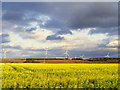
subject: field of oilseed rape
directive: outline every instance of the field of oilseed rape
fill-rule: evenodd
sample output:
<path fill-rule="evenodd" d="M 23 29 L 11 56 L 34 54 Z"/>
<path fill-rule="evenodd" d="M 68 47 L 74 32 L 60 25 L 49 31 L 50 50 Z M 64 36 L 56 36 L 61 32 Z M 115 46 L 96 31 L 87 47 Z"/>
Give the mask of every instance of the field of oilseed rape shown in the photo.
<path fill-rule="evenodd" d="M 114 90 L 116 90 L 118 87 L 118 64 L 47 64 L 29 63 L 2 63 L 2 88 L 111 88 Z"/>

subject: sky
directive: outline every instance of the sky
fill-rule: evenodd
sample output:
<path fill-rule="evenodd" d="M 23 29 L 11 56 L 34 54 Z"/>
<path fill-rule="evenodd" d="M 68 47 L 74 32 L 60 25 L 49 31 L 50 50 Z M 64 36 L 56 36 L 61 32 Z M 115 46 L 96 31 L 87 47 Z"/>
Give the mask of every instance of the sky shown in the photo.
<path fill-rule="evenodd" d="M 48 48 L 48 57 L 65 57 L 65 50 L 68 50 L 69 55 L 71 58 L 74 57 L 79 57 L 84 54 L 84 58 L 92 58 L 103 57 L 109 52 L 111 57 L 118 57 L 118 3 L 116 2 L 3 2 L 2 5 L 2 31 L 0 31 L 0 38 L 2 38 L 2 41 L 0 42 L 0 46 L 7 52 L 6 55 L 9 58 L 41 58 L 45 57 L 45 48 Z"/>

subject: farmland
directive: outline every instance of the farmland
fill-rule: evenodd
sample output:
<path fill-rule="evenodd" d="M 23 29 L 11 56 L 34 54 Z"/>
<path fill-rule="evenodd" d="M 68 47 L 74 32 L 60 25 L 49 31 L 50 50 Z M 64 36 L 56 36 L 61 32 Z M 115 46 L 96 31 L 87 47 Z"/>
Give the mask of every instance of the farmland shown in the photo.
<path fill-rule="evenodd" d="M 72 59 L 68 58 L 70 59 L 60 58 L 46 58 L 48 59 L 44 58 L 2 58 L 1 60 L 0 58 L 0 62 L 5 63 L 118 63 L 120 59 L 120 58 L 93 58 L 85 59 L 81 59 L 77 58 L 79 59 L 74 59 L 74 58 Z"/>
<path fill-rule="evenodd" d="M 2 64 L 2 88 L 108 88 L 117 89 L 118 87 L 118 64 L 79 64 L 49 64 L 31 63 L 0 63 L 1 66 Z"/>

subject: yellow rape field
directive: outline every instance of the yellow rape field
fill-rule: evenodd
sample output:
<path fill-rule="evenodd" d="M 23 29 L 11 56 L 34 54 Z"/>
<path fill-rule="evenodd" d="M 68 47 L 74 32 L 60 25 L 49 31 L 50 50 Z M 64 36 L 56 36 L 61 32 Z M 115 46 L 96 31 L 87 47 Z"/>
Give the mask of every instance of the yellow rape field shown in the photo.
<path fill-rule="evenodd" d="M 2 88 L 41 88 L 108 88 L 117 89 L 119 88 L 118 81 L 118 64 L 49 64 L 31 63 L 2 63 L 0 64 L 2 67 Z"/>

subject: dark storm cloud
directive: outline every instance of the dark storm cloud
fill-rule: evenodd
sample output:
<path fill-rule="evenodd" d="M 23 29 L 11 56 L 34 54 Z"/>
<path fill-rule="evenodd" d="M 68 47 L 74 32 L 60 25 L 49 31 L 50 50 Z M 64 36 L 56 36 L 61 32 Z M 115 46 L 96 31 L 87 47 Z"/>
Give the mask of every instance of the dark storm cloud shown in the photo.
<path fill-rule="evenodd" d="M 15 11 L 7 11 L 3 13 L 2 16 L 3 24 L 5 22 L 9 22 L 10 24 L 14 24 L 11 26 L 16 25 L 18 25 L 22 27 L 24 26 L 28 26 L 30 22 L 37 21 L 36 18 L 29 17 L 26 15 L 24 14 L 26 13 Z M 10 27 L 7 27 L 7 24 L 6 27 L 8 28 Z M 4 28 L 3 27 L 3 29 L 4 29 Z"/>
<path fill-rule="evenodd" d="M 24 14 L 17 12 L 6 12 L 5 14 L 4 12 L 2 19 L 5 20 L 9 21 L 10 20 L 14 20 L 12 21 L 16 20 L 14 21 L 18 20 L 16 21 L 21 20 L 23 20 L 24 16 L 25 18 Z"/>
<path fill-rule="evenodd" d="M 2 40 L 0 42 L 1 43 L 6 43 L 10 42 L 9 37 L 9 35 L 7 34 L 2 34 L 1 36 L 0 34 L 0 38 L 2 38 Z"/>
<path fill-rule="evenodd" d="M 118 28 L 117 30 L 118 24 L 118 3 L 116 2 L 84 2 L 71 2 L 73 3 L 67 2 L 59 2 L 61 3 L 53 2 L 28 2 L 17 2 L 19 3 L 11 2 L 3 2 L 2 6 L 3 12 L 3 21 L 4 25 L 3 30 L 10 30 L 8 29 L 15 25 L 19 25 L 18 26 L 13 32 L 18 33 L 20 33 L 20 36 L 25 38 L 29 39 L 32 37 L 22 35 L 23 30 L 26 34 L 26 32 L 32 33 L 30 32 L 36 29 L 36 27 L 32 27 L 28 29 L 22 28 L 31 26 L 28 24 L 31 22 L 38 22 L 38 24 L 40 27 L 52 30 L 55 34 L 56 35 L 51 35 L 46 38 L 46 40 L 64 40 L 64 37 L 60 37 L 59 34 L 72 34 L 71 29 L 86 28 L 96 28 L 96 30 L 93 30 L 89 33 L 91 34 L 102 33 L 108 33 L 108 35 L 118 35 Z M 91 57 L 99 57 L 97 56 L 104 57 L 109 51 L 112 56 L 116 56 L 117 55 L 117 51 L 102 50 L 90 51 L 81 51 L 71 50 L 73 51 L 69 51 L 71 57 L 75 57 L 76 54 L 78 57 L 82 54 L 84 54 L 86 58 Z M 38 19 L 39 16 L 46 16 L 50 17 L 50 20 L 46 21 L 44 25 L 42 25 L 40 24 L 44 21 Z M 106 46 L 107 45 L 109 40 L 106 40 L 105 43 L 102 44 L 98 47 L 101 48 L 111 48 Z M 58 54 L 55 53 L 55 56 L 64 56 L 64 51 L 61 50 L 61 47 L 58 53 L 57 51 Z M 8 36 L 6 35 L 2 36 L 0 36 L 0 37 L 4 37 L 3 41 L 8 42 L 9 42 Z M 13 48 L 9 46 L 8 46 L 8 48 Z M 18 47 L 17 47 L 15 48 L 20 48 Z M 53 51 L 54 54 L 55 51 Z M 38 56 L 40 55 L 39 53 Z"/>
<path fill-rule="evenodd" d="M 88 3 L 85 7 L 84 9 L 83 7 L 83 11 L 80 10 L 79 12 L 75 11 L 74 14 L 74 16 L 71 16 L 70 22 L 71 21 L 70 23 L 69 21 L 69 26 L 73 28 L 77 28 L 80 27 L 78 28 L 91 27 L 101 27 L 105 28 L 106 27 L 110 27 L 117 26 L 117 18 L 118 20 L 117 15 L 117 11 L 118 13 L 117 7 L 117 3 Z"/>
<path fill-rule="evenodd" d="M 30 32 L 36 30 L 36 27 L 28 29 L 25 31 Z"/>
<path fill-rule="evenodd" d="M 61 20 L 57 19 L 54 19 L 47 21 L 45 25 L 41 26 L 44 28 L 47 28 L 52 30 L 56 32 L 56 34 L 62 34 L 60 35 L 65 34 L 72 34 L 72 31 L 71 33 L 70 28 L 68 28 L 65 22 Z"/>
<path fill-rule="evenodd" d="M 47 36 L 46 40 L 64 40 L 64 37 L 59 36 L 55 35 L 49 35 L 51 36 Z"/>
<path fill-rule="evenodd" d="M 58 34 L 62 34 L 60 35 L 65 34 L 72 34 L 72 32 L 68 29 L 63 28 L 62 30 L 61 28 L 61 30 L 56 33 Z"/>
<path fill-rule="evenodd" d="M 52 2 L 47 3 L 41 2 L 33 3 L 27 2 L 29 3 L 3 3 L 3 10 L 7 10 L 16 12 L 18 11 L 23 14 L 33 13 L 33 15 L 46 15 L 52 18 L 51 19 L 51 20 L 46 23 L 44 27 L 47 28 L 67 28 L 71 29 L 86 28 L 108 28 L 117 27 L 117 18 L 118 20 L 117 13 L 118 11 L 117 6 L 117 2 L 89 2 L 85 3 L 81 2 L 73 3 L 67 2 L 61 3 L 63 2 L 58 3 Z M 94 32 L 99 32 L 101 31 L 101 33 L 107 32 L 110 33 L 108 29 L 104 29 L 104 30 L 97 30 Z M 8 15 L 6 16 L 9 16 L 5 18 L 7 18 L 11 17 Z M 36 19 L 34 16 L 32 19 Z M 17 15 L 15 16 L 19 16 L 21 14 Z M 18 17 L 20 18 L 22 16 Z M 5 17 L 4 15 L 3 17 Z M 57 21 L 56 19 L 57 17 Z M 63 32 L 62 30 L 61 32 Z M 29 15 L 28 16 L 29 18 Z"/>
<path fill-rule="evenodd" d="M 45 25 L 42 27 L 49 28 L 60 28 L 65 27 L 65 23 L 62 21 L 58 19 L 59 20 L 55 19 L 54 19 L 47 21 Z"/>
<path fill-rule="evenodd" d="M 118 27 L 109 27 L 107 28 L 96 28 L 96 30 L 94 30 L 94 29 L 89 32 L 89 34 L 104 33 L 108 33 L 108 35 L 117 35 L 118 33 Z"/>
<path fill-rule="evenodd" d="M 52 11 L 50 10 L 53 9 L 49 7 L 52 6 L 51 3 L 37 2 L 3 2 L 2 5 L 2 10 L 14 11 L 18 11 L 22 13 L 24 12 L 25 13 L 34 12 L 45 13 L 46 11 L 46 9 L 48 13 Z"/>

